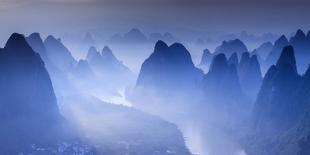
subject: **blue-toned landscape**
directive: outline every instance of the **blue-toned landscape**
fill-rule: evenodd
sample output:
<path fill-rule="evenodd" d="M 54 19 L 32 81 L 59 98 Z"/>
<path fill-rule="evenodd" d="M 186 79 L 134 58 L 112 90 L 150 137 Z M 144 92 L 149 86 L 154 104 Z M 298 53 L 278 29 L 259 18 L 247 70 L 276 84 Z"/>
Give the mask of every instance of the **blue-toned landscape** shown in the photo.
<path fill-rule="evenodd" d="M 308 19 L 310 12 L 310 3 L 305 0 L 249 0 L 218 0 L 166 0 L 137 0 L 41 0 L 0 0 L 0 100 L 0 155 L 7 155 L 310 155 L 310 23 Z"/>

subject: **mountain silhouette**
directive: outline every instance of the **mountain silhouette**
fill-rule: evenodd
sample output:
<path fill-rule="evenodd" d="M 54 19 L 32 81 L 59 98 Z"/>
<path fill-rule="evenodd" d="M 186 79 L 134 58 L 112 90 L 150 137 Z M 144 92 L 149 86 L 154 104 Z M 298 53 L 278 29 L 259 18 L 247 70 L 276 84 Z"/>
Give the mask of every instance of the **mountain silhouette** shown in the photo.
<path fill-rule="evenodd" d="M 229 95 L 241 94 L 241 87 L 238 76 L 236 66 L 233 64 L 229 65 L 226 56 L 222 53 L 215 56 L 210 67 L 210 68 L 209 72 L 205 75 L 203 79 L 203 83 L 204 87 L 208 93 L 206 94 L 213 94 L 209 96 L 217 96 L 214 94 L 221 94 L 231 96 Z"/>
<path fill-rule="evenodd" d="M 162 41 L 158 41 L 155 46 L 154 51 L 143 63 L 141 69 L 137 82 L 136 86 L 149 87 L 160 87 L 167 88 L 171 89 L 177 87 L 181 89 L 183 88 L 194 87 L 196 86 L 202 76 L 202 71 L 196 68 L 193 63 L 190 54 L 187 50 L 183 45 L 179 43 L 175 43 L 169 46 Z"/>
<path fill-rule="evenodd" d="M 243 115 L 245 110 L 249 108 L 250 103 L 248 99 L 242 90 L 237 70 L 237 67 L 233 64 L 229 64 L 227 59 L 225 55 L 222 53 L 215 56 L 212 62 L 210 69 L 208 73 L 204 75 L 202 83 L 205 98 L 207 103 L 211 104 L 218 109 L 228 115 L 238 112 L 238 115 Z M 232 117 L 225 119 L 225 121 L 236 119 Z"/>
<path fill-rule="evenodd" d="M 276 40 L 272 49 L 266 59 L 266 64 L 265 62 L 264 68 L 269 68 L 270 66 L 275 64 L 279 58 L 281 54 L 282 50 L 284 47 L 289 45 L 290 44 L 287 38 L 283 35 L 278 39 Z"/>
<path fill-rule="evenodd" d="M 41 38 L 40 34 L 38 33 L 33 33 L 31 34 L 26 38 L 27 42 L 32 48 L 35 52 L 39 53 L 42 59 L 45 63 L 49 61 L 47 55 L 45 46 L 42 39 Z"/>
<path fill-rule="evenodd" d="M 262 82 L 262 75 L 259 62 L 257 56 L 255 55 L 249 56 L 251 55 L 247 52 L 246 52 L 242 55 L 240 63 L 238 65 L 238 74 L 240 78 L 240 82 L 243 90 L 248 97 L 249 97 L 254 101 L 259 90 Z"/>
<path fill-rule="evenodd" d="M 234 53 L 236 52 L 238 55 L 238 57 L 241 57 L 242 53 L 247 52 L 248 52 L 248 50 L 244 43 L 241 40 L 237 39 L 233 39 L 235 40 L 223 41 L 221 45 L 216 48 L 214 54 L 216 55 L 220 53 L 224 53 L 227 57 L 229 57 Z"/>
<path fill-rule="evenodd" d="M 56 38 L 50 35 L 44 41 L 44 43 L 46 50 L 48 58 L 59 70 L 66 72 L 70 71 L 77 63 L 77 62 L 73 57 L 70 52 L 62 43 L 60 39 L 56 39 Z"/>
<path fill-rule="evenodd" d="M 94 74 L 91 68 L 86 60 L 79 60 L 79 61 L 74 70 L 73 71 L 73 72 L 77 78 L 83 78 L 81 79 L 85 78 L 87 79 L 95 77 L 94 76 Z"/>
<path fill-rule="evenodd" d="M 274 64 L 275 64 L 281 53 L 283 47 L 287 46 L 288 45 L 292 45 L 294 48 L 296 59 L 297 68 L 298 72 L 302 74 L 305 73 L 305 72 L 310 61 L 310 51 L 309 53 L 310 47 L 310 40 L 308 36 L 301 30 L 300 29 L 296 31 L 296 32 L 289 40 L 283 35 L 277 40 L 276 40 L 272 49 L 267 58 L 265 63 L 263 63 L 264 69 L 269 67 Z"/>
<path fill-rule="evenodd" d="M 251 53 L 258 55 L 256 56 L 258 56 L 262 59 L 265 60 L 271 51 L 273 47 L 273 44 L 270 42 L 266 42 L 262 44 Z"/>
<path fill-rule="evenodd" d="M 206 72 L 208 71 L 213 57 L 212 53 L 207 49 L 206 48 L 203 52 L 203 54 L 201 58 L 200 62 L 198 66 Z"/>
<path fill-rule="evenodd" d="M 109 47 L 105 46 L 102 50 L 102 52 L 100 53 L 95 49 L 97 48 L 92 47 L 89 49 L 86 60 L 87 60 L 90 66 L 94 71 L 96 73 L 99 75 L 107 76 L 113 74 L 126 75 L 131 74 L 131 71 L 120 61 L 116 58 Z"/>
<path fill-rule="evenodd" d="M 292 67 L 292 69 L 296 72 L 297 72 L 296 61 L 293 47 L 291 46 L 286 46 L 283 50 L 281 55 L 278 61 L 277 60 L 276 66 L 277 68 L 282 69 L 282 68 L 286 69 L 286 67 Z"/>
<path fill-rule="evenodd" d="M 244 52 L 241 57 L 240 63 L 238 64 L 238 68 L 239 76 L 242 77 L 245 75 L 242 75 L 246 72 L 244 71 L 248 69 L 247 68 L 250 62 L 250 53 L 248 52 Z"/>
<path fill-rule="evenodd" d="M 55 95 L 49 75 L 40 56 L 29 46 L 24 36 L 20 34 L 14 33 L 10 37 L 5 46 L 0 53 L 0 85 L 2 86 L 0 89 L 1 96 L 0 97 L 0 103 L 1 126 L 0 130 L 1 138 L 0 143 L 5 145 L 0 146 L 1 153 L 8 154 L 17 153 L 20 151 L 25 151 L 26 148 L 33 144 L 44 145 L 54 144 L 65 137 L 63 134 L 64 129 L 63 126 L 64 121 L 59 111 Z"/>
<path fill-rule="evenodd" d="M 309 69 L 302 77 L 297 72 L 296 60 L 293 46 L 285 46 L 276 64 L 276 65 L 271 66 L 264 78 L 264 79 L 253 110 L 253 119 L 254 127 L 253 125 L 254 136 L 258 136 L 258 138 L 252 141 L 247 151 L 252 154 L 288 154 L 307 153 L 307 149 L 304 148 L 307 146 L 307 139 L 303 139 L 309 135 L 309 124 L 307 123 L 310 119 L 308 109 L 310 89 Z M 263 149 L 267 147 L 273 149 Z M 268 141 L 264 140 L 268 139 Z"/>
<path fill-rule="evenodd" d="M 308 39 L 303 31 L 299 29 L 295 34 L 294 36 L 290 38 L 290 44 L 294 47 L 295 51 L 296 58 L 297 68 L 299 72 L 299 73 L 303 73 L 306 71 L 308 64 L 309 66 L 310 58 L 310 40 Z"/>
<path fill-rule="evenodd" d="M 257 100 L 255 104 L 256 108 L 254 109 L 255 113 L 254 114 L 257 120 L 254 122 L 258 123 L 255 125 L 262 131 L 279 132 L 286 129 L 290 126 L 295 123 L 300 111 L 303 106 L 296 102 L 293 95 L 300 84 L 300 77 L 297 72 L 294 51 L 292 46 L 286 46 L 283 50 L 281 55 L 276 65 L 271 67 L 268 71 L 264 78 Z"/>
<path fill-rule="evenodd" d="M 276 65 L 270 68 L 265 76 L 255 104 L 254 110 L 254 114 L 256 126 L 261 132 L 266 132 L 270 134 L 276 133 L 280 133 L 287 130 L 290 127 L 295 124 L 298 119 L 302 113 L 304 107 L 299 100 L 296 95 L 296 91 L 300 86 L 301 77 L 297 74 L 296 65 L 294 51 L 292 46 L 286 46 L 283 50 L 281 55 Z"/>

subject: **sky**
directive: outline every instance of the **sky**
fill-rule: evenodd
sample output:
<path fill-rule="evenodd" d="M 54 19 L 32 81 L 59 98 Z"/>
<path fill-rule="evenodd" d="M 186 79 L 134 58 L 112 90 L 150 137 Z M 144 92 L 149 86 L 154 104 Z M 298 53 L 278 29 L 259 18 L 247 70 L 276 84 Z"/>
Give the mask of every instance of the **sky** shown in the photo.
<path fill-rule="evenodd" d="M 273 32 L 278 34 L 296 31 L 299 27 L 307 32 L 310 27 L 310 22 L 309 18 L 310 12 L 310 0 L 0 0 L 0 20 L 1 26 L 0 31 L 1 35 L 0 39 L 8 37 L 11 32 L 30 33 L 35 31 L 49 34 L 62 35 L 66 33 L 90 31 L 99 31 L 108 34 L 127 31 L 133 27 L 142 29 L 147 32 L 172 32 L 176 33 L 193 32 L 197 33 L 204 32 L 220 32 L 235 33 L 245 30 L 251 33 L 256 33 Z"/>

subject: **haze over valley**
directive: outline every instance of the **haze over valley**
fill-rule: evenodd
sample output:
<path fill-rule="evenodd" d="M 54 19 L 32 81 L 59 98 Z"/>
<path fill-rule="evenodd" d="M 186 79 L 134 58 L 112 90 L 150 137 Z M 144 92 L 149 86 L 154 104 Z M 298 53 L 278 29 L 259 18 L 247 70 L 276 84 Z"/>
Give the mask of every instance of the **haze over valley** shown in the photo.
<path fill-rule="evenodd" d="M 310 155 L 310 149 L 310 90 L 310 42 L 309 1 L 273 0 L 202 1 L 172 0 L 166 1 L 138 0 L 116 1 L 106 0 L 48 0 L 40 1 L 0 0 L 0 17 L 2 25 L 0 31 L 0 154 L 27 155 L 167 155 Z"/>

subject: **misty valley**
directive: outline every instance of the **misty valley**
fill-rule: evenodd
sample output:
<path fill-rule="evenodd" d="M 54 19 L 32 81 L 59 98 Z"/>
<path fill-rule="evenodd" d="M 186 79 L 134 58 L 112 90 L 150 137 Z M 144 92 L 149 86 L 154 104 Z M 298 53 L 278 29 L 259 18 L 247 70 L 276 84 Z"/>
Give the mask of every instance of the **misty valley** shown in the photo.
<path fill-rule="evenodd" d="M 221 38 L 220 42 L 205 43 L 202 39 L 192 42 L 180 39 L 169 33 L 156 33 L 146 34 L 135 28 L 123 34 L 116 34 L 104 41 L 94 33 L 86 33 L 81 37 L 73 37 L 64 40 L 55 35 L 43 35 L 37 32 L 28 34 L 12 33 L 0 50 L 0 154 L 9 155 L 179 155 L 310 155 L 310 34 L 299 29 L 290 35 L 272 35 L 264 36 L 254 41 L 245 36 Z"/>

